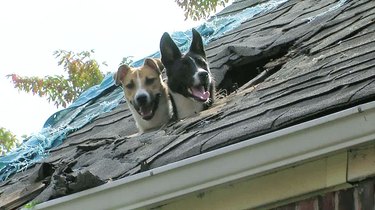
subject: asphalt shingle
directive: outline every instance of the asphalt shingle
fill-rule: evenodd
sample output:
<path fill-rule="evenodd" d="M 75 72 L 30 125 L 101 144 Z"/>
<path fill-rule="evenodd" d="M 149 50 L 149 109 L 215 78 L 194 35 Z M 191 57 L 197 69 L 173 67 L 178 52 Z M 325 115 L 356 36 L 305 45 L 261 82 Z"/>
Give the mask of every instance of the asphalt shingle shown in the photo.
<path fill-rule="evenodd" d="M 263 71 L 270 71 L 274 73 L 249 86 L 245 86 L 225 97 L 218 99 L 214 107 L 203 112 L 198 116 L 175 122 L 160 130 L 136 136 L 136 127 L 126 104 L 122 104 L 111 112 L 100 116 L 91 123 L 71 134 L 63 144 L 51 150 L 50 156 L 43 161 L 54 170 L 54 181 L 58 177 L 94 176 L 103 183 L 180 160 L 287 127 L 348 108 L 375 99 L 375 43 L 373 38 L 375 34 L 375 2 L 370 0 L 354 1 L 308 1 L 290 0 L 273 10 L 259 15 L 243 23 L 236 29 L 209 43 L 206 49 L 211 68 L 219 88 L 223 81 L 233 85 L 246 83 Z M 41 169 L 35 166 L 10 178 L 7 182 L 0 185 L 0 204 L 9 206 L 15 203 L 19 205 L 32 199 L 43 189 L 47 189 L 58 182 L 51 181 L 51 173 L 47 173 L 41 180 L 31 180 L 32 174 Z M 221 12 L 218 16 L 230 15 L 254 5 L 254 1 L 242 0 L 234 3 Z M 75 188 L 66 183 L 67 191 L 60 196 L 85 188 Z M 20 193 L 27 188 L 34 193 L 25 199 L 25 194 Z M 55 194 L 40 198 L 46 200 L 60 195 Z M 10 203 L 10 196 L 20 198 Z M 10 190 L 15 193 L 9 195 Z"/>

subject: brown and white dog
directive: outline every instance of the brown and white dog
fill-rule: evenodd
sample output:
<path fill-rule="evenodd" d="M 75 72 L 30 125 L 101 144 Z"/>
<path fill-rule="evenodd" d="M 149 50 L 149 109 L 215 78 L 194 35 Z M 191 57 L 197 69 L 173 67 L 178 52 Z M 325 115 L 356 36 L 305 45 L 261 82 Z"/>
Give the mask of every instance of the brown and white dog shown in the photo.
<path fill-rule="evenodd" d="M 172 115 L 172 108 L 169 98 L 167 86 L 163 81 L 161 76 L 161 72 L 164 67 L 160 60 L 148 58 L 146 58 L 142 67 L 136 68 L 129 67 L 128 65 L 121 65 L 118 69 L 117 73 L 115 73 L 114 78 L 116 85 L 122 84 L 124 91 L 126 100 L 134 118 L 137 126 L 141 134 L 142 132 L 150 130 L 157 129 L 169 122 Z"/>

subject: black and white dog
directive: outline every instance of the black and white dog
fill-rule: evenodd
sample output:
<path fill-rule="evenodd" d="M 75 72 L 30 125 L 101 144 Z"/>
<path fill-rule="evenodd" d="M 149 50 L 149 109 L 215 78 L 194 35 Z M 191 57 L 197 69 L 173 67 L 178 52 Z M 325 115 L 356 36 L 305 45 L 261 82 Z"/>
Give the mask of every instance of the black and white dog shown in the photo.
<path fill-rule="evenodd" d="M 172 102 L 174 103 L 175 113 L 178 119 L 182 119 L 197 114 L 201 111 L 211 106 L 214 100 L 214 82 L 210 72 L 201 35 L 194 29 L 192 31 L 193 39 L 189 50 L 184 56 L 181 52 L 168 33 L 164 33 L 161 39 L 160 44 L 161 60 L 166 70 L 168 80 L 167 83 L 171 96 Z"/>

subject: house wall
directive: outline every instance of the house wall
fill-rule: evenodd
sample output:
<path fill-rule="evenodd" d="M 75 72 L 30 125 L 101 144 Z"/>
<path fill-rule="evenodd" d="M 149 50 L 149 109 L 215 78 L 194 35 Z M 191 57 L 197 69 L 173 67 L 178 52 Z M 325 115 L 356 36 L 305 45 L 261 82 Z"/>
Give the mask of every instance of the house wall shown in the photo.
<path fill-rule="evenodd" d="M 164 210 L 171 209 L 216 209 L 267 209 L 320 210 L 345 210 L 364 209 L 374 210 L 375 156 L 375 141 L 370 144 L 364 145 L 314 160 L 302 163 L 259 176 L 241 180 L 234 183 L 216 187 L 175 199 L 156 205 L 147 208 Z"/>
<path fill-rule="evenodd" d="M 325 193 L 302 200 L 278 207 L 272 209 L 277 210 L 342 210 L 375 210 L 375 148 L 374 144 L 370 144 L 355 148 L 348 151 L 347 183 L 351 183 L 352 187 L 346 189 Z"/>
<path fill-rule="evenodd" d="M 374 195 L 375 182 L 375 178 L 370 178 L 354 184 L 354 187 L 350 188 L 327 193 L 310 198 L 295 202 L 271 209 L 275 210 L 337 210 L 354 210 L 358 209 L 363 210 L 371 210 L 375 209 Z"/>

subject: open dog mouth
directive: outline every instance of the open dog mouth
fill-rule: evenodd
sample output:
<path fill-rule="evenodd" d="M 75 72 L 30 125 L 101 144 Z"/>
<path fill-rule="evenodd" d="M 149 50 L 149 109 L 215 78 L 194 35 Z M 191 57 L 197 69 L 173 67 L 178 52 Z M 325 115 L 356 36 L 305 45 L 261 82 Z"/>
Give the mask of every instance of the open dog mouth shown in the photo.
<path fill-rule="evenodd" d="M 162 94 L 156 94 L 154 100 L 153 99 L 151 103 L 149 103 L 142 105 L 134 105 L 134 107 L 135 109 L 142 118 L 142 119 L 147 120 L 151 120 L 153 117 L 158 107 L 159 102 L 161 95 Z"/>
<path fill-rule="evenodd" d="M 193 96 L 193 98 L 199 101 L 200 101 L 204 102 L 208 100 L 210 96 L 210 92 L 208 91 L 207 90 L 203 85 L 198 85 L 200 86 L 195 86 L 188 88 L 189 93 Z"/>
<path fill-rule="evenodd" d="M 142 106 L 140 106 L 137 110 L 138 114 L 145 120 L 149 120 L 153 117 L 154 113 L 154 103 L 151 103 L 153 104 Z"/>

